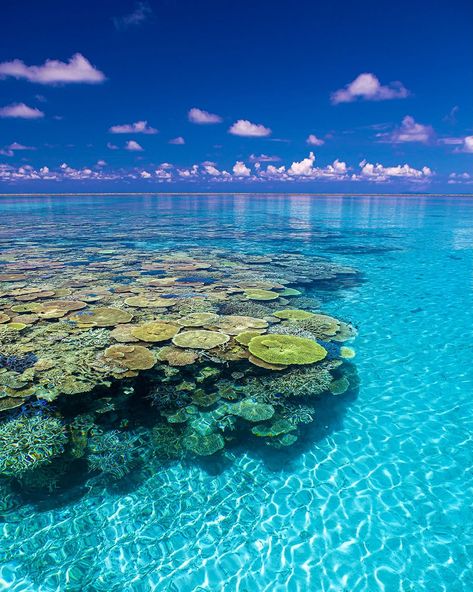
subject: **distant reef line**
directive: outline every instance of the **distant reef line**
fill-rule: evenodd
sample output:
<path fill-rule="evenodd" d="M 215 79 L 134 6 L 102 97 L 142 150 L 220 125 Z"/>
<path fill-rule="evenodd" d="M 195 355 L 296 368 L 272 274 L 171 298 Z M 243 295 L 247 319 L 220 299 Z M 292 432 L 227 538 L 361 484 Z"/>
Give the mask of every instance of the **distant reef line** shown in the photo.
<path fill-rule="evenodd" d="M 473 197 L 473 193 L 354 193 L 346 192 L 342 193 L 296 192 L 209 192 L 201 191 L 199 192 L 78 192 L 74 193 L 70 192 L 58 193 L 47 192 L 39 193 L 0 193 L 0 197 L 71 197 L 94 196 L 100 197 L 127 196 L 185 196 L 189 195 L 196 196 L 200 195 L 211 196 L 249 196 L 262 197 L 266 196 L 309 197 Z"/>

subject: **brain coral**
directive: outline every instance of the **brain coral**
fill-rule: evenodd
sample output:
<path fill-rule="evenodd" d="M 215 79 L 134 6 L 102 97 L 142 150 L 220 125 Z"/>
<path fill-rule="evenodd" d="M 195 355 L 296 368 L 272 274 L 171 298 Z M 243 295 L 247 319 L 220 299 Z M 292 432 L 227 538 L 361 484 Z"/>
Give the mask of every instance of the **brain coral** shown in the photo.
<path fill-rule="evenodd" d="M 272 334 L 255 337 L 249 342 L 249 350 L 251 354 L 271 364 L 289 365 L 290 364 L 311 364 L 324 359 L 327 354 L 326 350 L 314 341 L 307 338 L 288 335 L 282 335 Z"/>

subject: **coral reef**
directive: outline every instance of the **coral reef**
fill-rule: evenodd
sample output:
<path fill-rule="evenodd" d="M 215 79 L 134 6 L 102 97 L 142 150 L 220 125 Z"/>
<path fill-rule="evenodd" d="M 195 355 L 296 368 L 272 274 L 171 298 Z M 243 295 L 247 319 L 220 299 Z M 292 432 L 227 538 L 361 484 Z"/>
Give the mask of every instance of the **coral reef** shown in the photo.
<path fill-rule="evenodd" d="M 129 433 L 114 430 L 100 434 L 94 435 L 89 442 L 88 464 L 91 471 L 99 471 L 108 475 L 117 480 L 122 478 L 137 466 L 139 459 L 136 448 L 139 436 L 133 435 Z"/>
<path fill-rule="evenodd" d="M 313 408 L 319 394 L 339 395 L 356 386 L 356 372 L 347 361 L 355 352 L 344 344 L 357 334 L 350 324 L 319 312 L 320 301 L 312 295 L 314 285 L 333 290 L 357 279 L 356 271 L 318 257 L 307 257 L 299 253 L 246 254 L 224 249 L 189 248 L 182 252 L 166 248 L 153 251 L 120 243 L 111 250 L 89 245 L 81 254 L 67 247 L 51 251 L 35 244 L 37 265 L 32 261 L 31 250 L 16 249 L 6 260 L 0 279 L 0 419 L 0 466 L 3 474 L 20 478 L 26 487 L 55 482 L 64 465 L 75 463 L 118 479 L 133 470 L 140 456 L 140 426 L 146 425 L 149 445 L 159 459 L 216 454 L 243 434 L 246 442 L 258 438 L 277 449 L 295 443 L 303 426 L 317 416 Z M 52 270 L 44 275 L 36 273 L 39 268 Z M 46 406 L 55 400 L 55 409 Z"/>
<path fill-rule="evenodd" d="M 63 453 L 67 440 L 64 426 L 57 418 L 38 415 L 25 414 L 2 422 L 0 426 L 0 475 L 12 476 L 16 477 L 26 472 L 51 462 L 53 458 Z"/>
<path fill-rule="evenodd" d="M 309 364 L 313 364 L 322 360 L 326 357 L 327 353 L 323 347 L 311 339 L 296 336 L 272 334 L 253 337 L 250 341 L 248 347 L 251 354 L 256 357 L 270 364 L 279 364 L 286 365 L 295 364 L 300 365 Z"/>

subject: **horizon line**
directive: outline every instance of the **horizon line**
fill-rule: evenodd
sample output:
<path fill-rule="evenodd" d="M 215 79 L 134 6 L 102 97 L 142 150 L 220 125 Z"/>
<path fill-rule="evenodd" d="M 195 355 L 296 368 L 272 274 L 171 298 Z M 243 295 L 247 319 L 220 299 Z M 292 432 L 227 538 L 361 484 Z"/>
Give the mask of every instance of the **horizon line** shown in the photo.
<path fill-rule="evenodd" d="M 55 193 L 51 192 L 31 193 L 0 193 L 0 197 L 45 197 L 49 196 L 53 197 L 58 196 L 68 197 L 81 196 L 173 196 L 196 195 L 226 196 L 231 195 L 239 195 L 270 196 L 274 195 L 283 196 L 298 196 L 343 197 L 347 196 L 356 197 L 382 197 L 386 196 L 407 197 L 473 197 L 473 193 L 395 193 L 363 193 L 341 192 L 327 193 L 329 192 L 212 192 L 201 191 L 197 192 L 65 192 Z"/>

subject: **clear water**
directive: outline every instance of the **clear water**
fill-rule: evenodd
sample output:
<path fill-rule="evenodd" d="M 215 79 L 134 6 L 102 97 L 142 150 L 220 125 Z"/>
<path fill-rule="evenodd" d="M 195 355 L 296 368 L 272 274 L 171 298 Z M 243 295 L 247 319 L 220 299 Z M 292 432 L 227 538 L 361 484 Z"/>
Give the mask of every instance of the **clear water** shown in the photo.
<path fill-rule="evenodd" d="M 289 250 L 330 255 L 334 260 L 357 267 L 366 275 L 364 284 L 331 297 L 323 309 L 355 323 L 359 329 L 356 364 L 362 381 L 358 396 L 346 404 L 321 410 L 302 442 L 285 451 L 237 449 L 204 462 L 170 463 L 144 481 L 115 487 L 99 487 L 92 482 L 45 500 L 9 506 L 1 513 L 0 589 L 16 591 L 146 592 L 151 591 L 369 591 L 471 591 L 473 587 L 472 469 L 473 395 L 472 336 L 473 200 L 456 198 L 329 198 L 253 196 L 180 196 L 160 197 L 2 199 L 0 206 L 2 243 L 32 235 L 51 243 L 89 240 L 98 244 L 112 244 L 118 234 L 151 250 L 167 244 L 224 246 L 259 253 Z M 159 220 L 160 231 L 146 232 L 149 225 Z M 330 230 L 330 239 L 319 239 L 318 232 Z"/>

